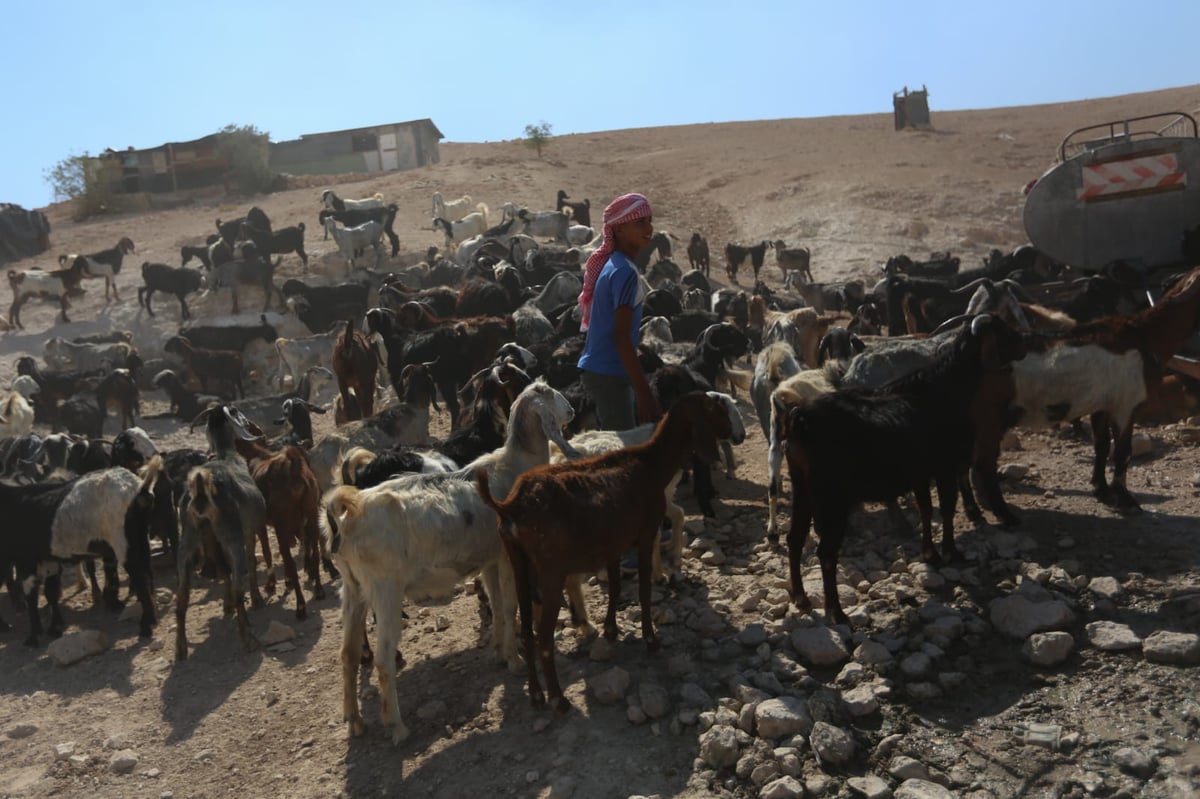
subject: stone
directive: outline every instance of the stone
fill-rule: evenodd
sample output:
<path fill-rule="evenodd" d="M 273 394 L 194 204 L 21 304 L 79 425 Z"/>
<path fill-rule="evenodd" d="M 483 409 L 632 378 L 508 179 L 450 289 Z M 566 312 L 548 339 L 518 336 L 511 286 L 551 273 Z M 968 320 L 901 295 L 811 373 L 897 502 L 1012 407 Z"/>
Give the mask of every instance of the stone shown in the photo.
<path fill-rule="evenodd" d="M 784 776 L 765 785 L 759 793 L 759 799 L 799 799 L 805 796 L 805 786 L 792 776 Z"/>
<path fill-rule="evenodd" d="M 1091 579 L 1087 586 L 1090 591 L 1097 596 L 1105 599 L 1114 600 L 1120 596 L 1123 592 L 1121 585 L 1114 577 L 1108 576 L 1103 576 Z"/>
<path fill-rule="evenodd" d="M 912 779 L 925 780 L 929 778 L 929 772 L 925 765 L 911 757 L 904 755 L 896 755 L 888 765 L 888 773 L 896 779 L 901 781 Z"/>
<path fill-rule="evenodd" d="M 937 698 L 942 695 L 942 690 L 936 683 L 924 681 L 909 683 L 906 687 L 907 694 L 915 699 L 922 700 L 929 700 Z"/>
<path fill-rule="evenodd" d="M 955 799 L 954 793 L 937 783 L 921 779 L 907 779 L 893 792 L 893 799 Z"/>
<path fill-rule="evenodd" d="M 1122 747 L 1114 752 L 1112 756 L 1113 760 L 1122 770 L 1141 778 L 1148 779 L 1157 771 L 1158 761 L 1156 754 L 1152 750 L 1132 747 Z"/>
<path fill-rule="evenodd" d="M 813 720 L 809 711 L 807 701 L 797 697 L 785 696 L 762 701 L 755 707 L 755 723 L 758 736 L 771 739 L 794 735 L 809 735 L 813 727 Z"/>
<path fill-rule="evenodd" d="M 616 666 L 587 680 L 587 684 L 593 695 L 601 704 L 613 704 L 623 699 L 624 695 L 630 684 L 630 674 L 619 666 Z"/>
<path fill-rule="evenodd" d="M 793 647 L 802 658 L 815 665 L 834 665 L 842 663 L 850 657 L 845 645 L 837 632 L 826 626 L 797 629 L 791 633 L 791 642 Z"/>
<path fill-rule="evenodd" d="M 1095 647 L 1103 651 L 1120 651 L 1142 649 L 1142 641 L 1131 628 L 1126 625 L 1108 621 L 1097 621 L 1086 624 L 1085 630 L 1090 643 Z"/>
<path fill-rule="evenodd" d="M 910 678 L 919 678 L 929 673 L 932 668 L 932 660 L 929 655 L 923 652 L 916 652 L 903 659 L 900 664 L 900 668 L 904 675 Z"/>
<path fill-rule="evenodd" d="M 5 733 L 6 737 L 14 740 L 27 738 L 35 734 L 39 729 L 37 725 L 30 723 L 19 723 L 6 728 Z"/>
<path fill-rule="evenodd" d="M 1023 479 L 1029 474 L 1029 465 L 1018 463 L 1008 463 L 999 467 L 998 472 L 1000 478 L 1005 480 L 1018 481 Z"/>
<path fill-rule="evenodd" d="M 872 714 L 878 710 L 879 704 L 872 685 L 860 685 L 843 693 L 842 698 L 845 705 L 851 716 L 858 718 Z"/>
<path fill-rule="evenodd" d="M 1150 662 L 1181 665 L 1194 665 L 1200 663 L 1200 635 L 1165 631 L 1157 631 L 1146 637 L 1142 643 L 1143 656 Z"/>
<path fill-rule="evenodd" d="M 703 636 L 711 638 L 718 636 L 725 630 L 726 622 L 724 618 L 712 608 L 704 608 L 688 615 L 685 623 L 688 628 Z"/>
<path fill-rule="evenodd" d="M 1069 633 L 1061 631 L 1044 633 L 1035 633 L 1028 638 L 1023 646 L 1022 651 L 1026 658 L 1035 665 L 1046 666 L 1053 666 L 1064 662 L 1070 655 L 1074 647 L 1074 639 Z"/>
<path fill-rule="evenodd" d="M 1001 449 L 1004 451 L 1018 451 L 1022 449 L 1021 441 L 1015 430 L 1010 430 L 1005 432 L 1001 442 Z"/>
<path fill-rule="evenodd" d="M 139 756 L 132 750 L 128 749 L 124 749 L 114 753 L 110 758 L 109 767 L 112 772 L 116 774 L 127 774 L 132 772 L 136 767 L 139 761 Z"/>
<path fill-rule="evenodd" d="M 1137 458 L 1150 454 L 1154 448 L 1153 440 L 1145 433 L 1138 432 L 1133 434 L 1132 438 L 1131 457 Z"/>
<path fill-rule="evenodd" d="M 56 761 L 68 760 L 75 752 L 76 746 L 76 742 L 66 742 L 55 745 L 55 757 Z"/>
<path fill-rule="evenodd" d="M 951 642 L 962 635 L 964 628 L 963 620 L 958 615 L 944 615 L 938 617 L 925 627 L 926 636 L 941 638 Z"/>
<path fill-rule="evenodd" d="M 809 743 L 820 764 L 825 769 L 827 765 L 838 766 L 844 765 L 852 759 L 855 751 L 855 742 L 853 736 L 844 729 L 825 722 L 821 721 L 815 723 L 809 737 Z"/>
<path fill-rule="evenodd" d="M 866 665 L 881 665 L 893 661 L 893 656 L 886 646 L 875 641 L 865 640 L 853 652 L 853 659 L 857 662 Z"/>
<path fill-rule="evenodd" d="M 767 762 L 756 765 L 749 774 L 750 781 L 755 785 L 762 785 L 779 777 L 781 772 L 779 765 L 774 762 Z"/>
<path fill-rule="evenodd" d="M 649 718 L 654 719 L 662 718 L 670 712 L 671 704 L 667 690 L 661 686 L 651 682 L 644 682 L 639 685 L 638 692 L 641 708 Z"/>
<path fill-rule="evenodd" d="M 737 637 L 739 642 L 744 646 L 751 649 L 757 648 L 761 644 L 767 640 L 767 633 L 763 625 L 755 623 L 745 626 L 739 633 Z"/>
<path fill-rule="evenodd" d="M 918 562 L 909 565 L 909 571 L 912 576 L 915 583 L 921 588 L 928 591 L 932 591 L 943 587 L 947 580 L 933 567 L 929 564 Z"/>
<path fill-rule="evenodd" d="M 989 612 L 992 625 L 1002 633 L 1018 639 L 1025 639 L 1033 633 L 1060 629 L 1069 625 L 1074 621 L 1074 614 L 1064 602 L 1057 600 L 1034 602 L 1024 596 L 1013 594 L 1008 596 L 995 599 L 989 604 Z"/>
<path fill-rule="evenodd" d="M 737 741 L 736 732 L 733 727 L 726 725 L 714 725 L 700 737 L 700 757 L 705 763 L 714 768 L 726 768 L 732 766 L 737 762 L 739 751 Z"/>
<path fill-rule="evenodd" d="M 693 682 L 689 682 L 681 685 L 679 689 L 679 696 L 681 704 L 688 707 L 707 709 L 714 706 L 714 702 L 709 694 L 699 685 Z"/>
<path fill-rule="evenodd" d="M 440 700 L 434 699 L 420 706 L 416 711 L 416 715 L 421 719 L 425 721 L 430 721 L 446 715 L 447 707 L 446 703 Z"/>
<path fill-rule="evenodd" d="M 863 777 L 853 777 L 847 780 L 847 786 L 857 795 L 861 795 L 867 799 L 891 799 L 892 791 L 887 782 L 875 775 L 868 775 Z"/>
<path fill-rule="evenodd" d="M 296 631 L 291 627 L 276 620 L 272 620 L 267 630 L 260 638 L 260 642 L 265 646 L 271 646 L 296 639 Z"/>
<path fill-rule="evenodd" d="M 638 725 L 647 722 L 647 715 L 639 705 L 633 704 L 628 706 L 626 712 L 627 719 L 631 724 Z"/>
<path fill-rule="evenodd" d="M 96 630 L 86 630 L 66 634 L 49 644 L 46 650 L 49 657 L 59 666 L 67 666 L 85 658 L 102 653 L 110 647 L 111 643 L 108 638 L 103 632 Z"/>

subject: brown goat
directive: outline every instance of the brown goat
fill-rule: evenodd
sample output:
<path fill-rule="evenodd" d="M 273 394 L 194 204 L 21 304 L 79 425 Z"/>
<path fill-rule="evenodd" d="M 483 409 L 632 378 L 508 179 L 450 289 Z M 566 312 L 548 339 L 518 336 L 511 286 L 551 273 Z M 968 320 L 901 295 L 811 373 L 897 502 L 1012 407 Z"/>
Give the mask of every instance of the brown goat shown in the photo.
<path fill-rule="evenodd" d="M 258 442 L 238 439 L 236 445 L 238 451 L 247 461 L 253 480 L 266 501 L 267 522 L 274 530 L 284 569 L 286 583 L 296 594 L 296 615 L 299 620 L 307 617 L 306 605 L 292 552 L 295 541 L 300 541 L 305 570 L 314 587 L 313 598 L 322 600 L 325 595 L 319 572 L 321 543 L 318 522 L 320 491 L 303 449 L 291 445 L 275 453 Z M 267 574 L 264 592 L 270 595 L 274 594 L 276 583 L 264 529 L 260 536 Z"/>
<path fill-rule="evenodd" d="M 180 357 L 186 369 L 199 383 L 203 392 L 208 393 L 210 381 L 218 382 L 229 387 L 234 399 L 246 397 L 242 381 L 243 359 L 241 351 L 231 350 L 216 350 L 194 347 L 188 338 L 179 334 L 168 340 L 164 346 L 164 352 L 176 354 Z"/>
<path fill-rule="evenodd" d="M 343 411 L 346 421 L 352 421 L 372 416 L 376 381 L 376 374 L 379 363 L 379 356 L 374 344 L 363 334 L 354 330 L 354 319 L 347 319 L 345 330 L 339 336 L 332 352 L 332 366 L 338 382 Z"/>
<path fill-rule="evenodd" d="M 660 644 L 652 625 L 650 600 L 653 553 L 666 509 L 665 488 L 694 453 L 712 463 L 719 458 L 718 440 L 732 437 L 732 424 L 723 402 L 702 392 L 682 397 L 669 411 L 646 443 L 588 458 L 530 469 L 518 478 L 507 500 L 499 501 L 491 496 L 486 470 L 476 471 L 477 488 L 484 502 L 499 515 L 498 529 L 512 566 L 517 589 L 531 700 L 535 707 L 547 703 L 538 679 L 534 651 L 532 599 L 535 579 L 544 605 L 538 618 L 538 650 L 552 706 L 563 712 L 570 707 L 559 685 L 554 660 L 554 631 L 567 575 L 585 573 L 607 567 L 610 594 L 603 635 L 612 641 L 617 635 L 616 606 L 620 593 L 620 555 L 636 545 L 639 557 L 638 575 L 643 639 L 652 651 Z"/>

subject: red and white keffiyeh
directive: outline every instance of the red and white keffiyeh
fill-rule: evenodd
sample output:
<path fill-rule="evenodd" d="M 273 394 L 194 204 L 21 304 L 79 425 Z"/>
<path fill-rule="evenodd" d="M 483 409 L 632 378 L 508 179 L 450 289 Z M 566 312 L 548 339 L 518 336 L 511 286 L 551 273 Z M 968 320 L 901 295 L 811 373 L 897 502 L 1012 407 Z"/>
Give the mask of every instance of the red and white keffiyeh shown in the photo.
<path fill-rule="evenodd" d="M 601 245 L 589 258 L 585 266 L 582 290 L 578 298 L 581 315 L 581 330 L 588 330 L 591 308 L 595 285 L 599 275 L 615 248 L 614 228 L 620 224 L 652 216 L 651 206 L 645 196 L 637 193 L 629 193 L 614 199 L 605 209 L 603 215 L 603 240 Z"/>

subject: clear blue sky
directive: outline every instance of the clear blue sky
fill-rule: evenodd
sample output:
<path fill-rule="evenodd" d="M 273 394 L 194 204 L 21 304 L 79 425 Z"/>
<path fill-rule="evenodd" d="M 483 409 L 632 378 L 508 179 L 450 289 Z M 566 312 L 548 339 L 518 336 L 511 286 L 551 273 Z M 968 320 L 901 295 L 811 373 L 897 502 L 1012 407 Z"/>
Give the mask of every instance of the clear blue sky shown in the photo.
<path fill-rule="evenodd" d="M 594 3 L 452 0 L 437 2 L 270 2 L 215 0 L 200 2 L 48 2 L 5 3 L 0 63 L 4 80 L 0 200 L 36 207 L 52 200 L 43 172 L 67 154 L 194 139 L 232 123 L 255 125 L 277 141 L 315 132 L 431 117 L 450 142 L 518 138 L 527 123 L 546 120 L 560 133 L 704 122 L 886 112 L 893 90 L 927 84 L 933 111 L 1059 102 L 1200 83 L 1193 45 L 1200 22 L 1200 1 L 1164 0 L 1141 5 L 1124 2 L 968 1 L 853 2 L 654 0 Z"/>

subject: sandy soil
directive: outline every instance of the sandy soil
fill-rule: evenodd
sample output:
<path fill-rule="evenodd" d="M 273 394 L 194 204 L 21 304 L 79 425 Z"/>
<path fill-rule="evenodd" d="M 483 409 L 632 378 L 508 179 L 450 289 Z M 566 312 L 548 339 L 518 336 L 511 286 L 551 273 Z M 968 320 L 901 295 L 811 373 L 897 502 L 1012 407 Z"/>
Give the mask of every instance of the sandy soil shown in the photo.
<path fill-rule="evenodd" d="M 260 634 L 274 620 L 294 627 L 297 637 L 289 645 L 247 655 L 219 610 L 219 594 L 202 580 L 194 590 L 188 625 L 194 652 L 185 664 L 172 663 L 173 607 L 168 601 L 153 641 L 138 641 L 136 624 L 91 608 L 87 592 L 67 591 L 67 630 L 102 629 L 114 643 L 104 654 L 61 669 L 11 631 L 0 641 L 0 796 L 489 796 L 758 796 L 752 778 L 695 765 L 701 728 L 672 711 L 654 723 L 631 724 L 625 707 L 599 704 L 584 681 L 617 664 L 638 684 L 699 684 L 723 707 L 735 703 L 732 677 L 764 667 L 736 638 L 746 624 L 765 624 L 773 647 L 811 617 L 744 609 L 736 600 L 753 587 L 778 589 L 787 575 L 784 555 L 763 551 L 766 449 L 749 405 L 742 402 L 749 432 L 736 480 L 719 479 L 720 518 L 704 523 L 687 489 L 682 492 L 691 530 L 720 545 L 726 561 L 706 564 L 691 549 L 680 584 L 656 592 L 665 650 L 649 656 L 637 635 L 636 603 L 627 602 L 620 618 L 624 635 L 608 662 L 592 660 L 588 644 L 563 631 L 559 669 L 575 710 L 565 718 L 530 709 L 523 678 L 494 663 L 482 640 L 474 596 L 412 607 L 402 647 L 409 664 L 399 677 L 401 707 L 414 735 L 396 748 L 383 737 L 373 687 L 366 692 L 367 736 L 350 740 L 340 717 L 339 617 L 336 596 L 312 602 L 302 623 L 278 594 L 251 618 Z M 1124 518 L 1099 505 L 1089 494 L 1090 444 L 1066 434 L 1020 432 L 1021 450 L 1005 452 L 1004 461 L 1029 466 L 1028 476 L 1005 487 L 1025 523 L 1012 534 L 958 520 L 968 563 L 946 574 L 945 585 L 890 603 L 858 596 L 868 612 L 854 635 L 923 643 L 919 609 L 931 598 L 986 619 L 987 604 L 1024 577 L 1047 580 L 1076 606 L 1076 651 L 1062 666 L 1042 670 L 1022 659 L 1020 645 L 986 626 L 950 644 L 936 670 L 966 676 L 939 696 L 921 699 L 894 667 L 878 711 L 851 723 L 858 753 L 846 767 L 822 769 L 808 749 L 800 749 L 800 778 L 812 796 L 850 796 L 849 777 L 887 773 L 891 751 L 918 759 L 958 796 L 1190 796 L 1200 789 L 1196 671 L 1089 648 L 1082 627 L 1092 619 L 1116 619 L 1140 633 L 1200 630 L 1197 463 L 1187 427 L 1148 428 L 1154 450 L 1131 467 L 1130 484 L 1147 512 Z M 594 217 L 618 192 L 643 190 L 655 205 L 655 224 L 685 241 L 693 229 L 705 233 L 716 257 L 725 242 L 781 238 L 811 248 L 818 281 L 871 275 L 888 255 L 950 249 L 970 264 L 990 249 L 1023 243 L 1021 187 L 1051 164 L 1058 141 L 1069 129 L 1113 118 L 1200 106 L 1200 86 L 1140 95 L 1049 106 L 933 114 L 934 131 L 896 133 L 886 115 L 628 130 L 556 137 L 540 160 L 518 142 L 443 145 L 440 165 L 341 185 L 343 197 L 381 193 L 402 208 L 396 223 L 406 264 L 440 239 L 429 228 L 430 194 L 469 194 L 497 210 L 504 201 L 549 208 L 559 187 L 592 201 Z M 129 328 L 151 357 L 179 323 L 175 301 L 160 298 L 156 320 L 137 313 L 135 294 L 142 260 L 176 263 L 180 244 L 201 242 L 214 221 L 260 204 L 278 226 L 306 222 L 312 272 L 337 277 L 344 267 L 316 229 L 317 186 L 263 196 L 71 223 L 67 207 L 52 207 L 53 251 L 15 266 L 51 268 L 58 253 L 101 250 L 128 234 L 138 247 L 119 277 L 121 301 L 104 305 L 102 284 L 91 282 L 69 325 L 55 323 L 55 306 L 31 303 L 21 313 L 27 330 L 0 337 L 0 381 L 11 378 L 16 355 L 40 354 L 48 336 Z M 877 507 L 866 509 L 842 554 L 846 572 L 903 569 L 918 556 L 915 538 L 894 533 Z M 1057 752 L 1019 743 L 1013 725 L 1033 721 L 1060 725 L 1072 744 Z M 1150 781 L 1122 771 L 1113 757 L 1127 746 L 1153 749 L 1160 765 Z M 165 449 L 201 441 L 170 420 L 148 419 L 145 425 Z M 815 668 L 788 689 L 804 696 L 836 683 L 838 668 Z M 1094 577 L 1115 577 L 1121 593 L 1109 602 L 1085 587 Z M 191 302 L 196 317 L 228 311 L 226 295 Z M 109 758 L 127 748 L 139 757 L 130 774 L 113 774 Z M 696 632 L 687 621 L 714 612 L 723 623 L 718 632 Z M 158 585 L 173 586 L 173 568 L 160 557 Z M 287 256 L 279 280 L 301 273 L 299 259 Z M 164 397 L 147 394 L 148 414 L 165 411 Z M 588 589 L 593 615 L 602 609 L 601 586 Z M 75 757 L 56 758 L 55 745 L 69 742 Z M 768 257 L 766 282 L 778 286 L 779 276 Z M 259 295 L 247 290 L 242 304 L 255 310 Z"/>

